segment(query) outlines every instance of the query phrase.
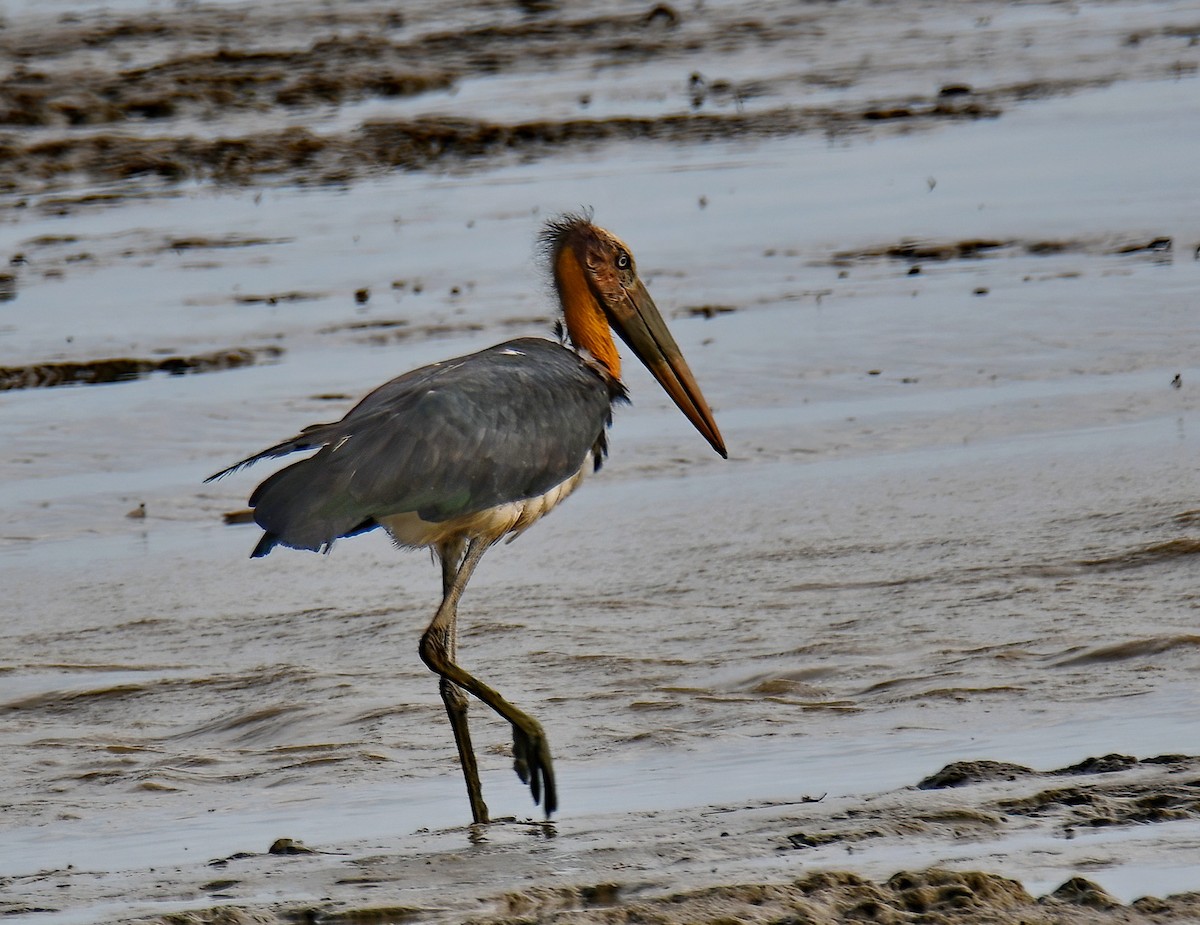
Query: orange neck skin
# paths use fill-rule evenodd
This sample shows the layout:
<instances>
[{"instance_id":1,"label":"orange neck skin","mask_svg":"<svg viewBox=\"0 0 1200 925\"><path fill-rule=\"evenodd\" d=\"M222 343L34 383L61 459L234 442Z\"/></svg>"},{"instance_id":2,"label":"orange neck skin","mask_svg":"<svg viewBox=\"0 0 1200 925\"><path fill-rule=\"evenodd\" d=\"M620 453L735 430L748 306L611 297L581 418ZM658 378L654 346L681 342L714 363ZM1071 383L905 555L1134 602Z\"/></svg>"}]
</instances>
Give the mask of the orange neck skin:
<instances>
[{"instance_id":1,"label":"orange neck skin","mask_svg":"<svg viewBox=\"0 0 1200 925\"><path fill-rule=\"evenodd\" d=\"M563 246L555 257L554 272L557 289L563 309L565 324L571 340L577 349L586 351L616 379L620 378L620 361L607 319L587 283L581 266L571 246Z\"/></svg>"}]
</instances>

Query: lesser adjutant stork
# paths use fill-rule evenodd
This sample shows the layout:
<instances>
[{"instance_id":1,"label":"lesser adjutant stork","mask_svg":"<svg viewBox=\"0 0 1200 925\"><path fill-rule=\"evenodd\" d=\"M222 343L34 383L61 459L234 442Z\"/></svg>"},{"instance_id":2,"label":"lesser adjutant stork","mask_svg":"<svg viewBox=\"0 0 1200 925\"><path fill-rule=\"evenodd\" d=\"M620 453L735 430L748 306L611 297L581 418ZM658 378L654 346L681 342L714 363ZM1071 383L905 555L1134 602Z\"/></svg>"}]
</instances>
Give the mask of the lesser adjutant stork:
<instances>
[{"instance_id":1,"label":"lesser adjutant stork","mask_svg":"<svg viewBox=\"0 0 1200 925\"><path fill-rule=\"evenodd\" d=\"M542 238L562 308L567 344L528 336L410 371L372 391L338 422L315 425L210 477L216 479L263 459L314 449L318 452L269 476L248 500L264 533L251 555L264 556L276 546L327 552L336 539L383 527L400 547L432 547L441 563L443 600L420 640L420 657L440 678L440 690L454 734L475 823L489 822L467 723L467 693L484 702L513 726L515 770L549 817L558 804L548 740L541 724L459 665L457 658L457 603L483 554L501 538L522 532L571 494L588 471L600 468L614 404L626 401L618 353L609 329L616 331L720 456L728 456L712 414L675 341L640 278L631 251L619 238L578 215L567 215L547 223Z\"/></svg>"}]
</instances>

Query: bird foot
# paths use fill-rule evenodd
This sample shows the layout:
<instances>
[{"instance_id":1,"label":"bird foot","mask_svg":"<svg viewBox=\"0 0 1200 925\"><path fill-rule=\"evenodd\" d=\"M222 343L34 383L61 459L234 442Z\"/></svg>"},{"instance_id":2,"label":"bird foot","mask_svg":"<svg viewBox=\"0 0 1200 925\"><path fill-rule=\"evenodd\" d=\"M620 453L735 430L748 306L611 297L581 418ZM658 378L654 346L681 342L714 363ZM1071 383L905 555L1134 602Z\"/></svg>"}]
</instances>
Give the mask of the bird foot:
<instances>
[{"instance_id":1,"label":"bird foot","mask_svg":"<svg viewBox=\"0 0 1200 925\"><path fill-rule=\"evenodd\" d=\"M521 781L529 786L535 805L543 803L547 819L557 810L557 795L551 757L547 738L539 723L531 720L528 728L513 724L514 769Z\"/></svg>"}]
</instances>

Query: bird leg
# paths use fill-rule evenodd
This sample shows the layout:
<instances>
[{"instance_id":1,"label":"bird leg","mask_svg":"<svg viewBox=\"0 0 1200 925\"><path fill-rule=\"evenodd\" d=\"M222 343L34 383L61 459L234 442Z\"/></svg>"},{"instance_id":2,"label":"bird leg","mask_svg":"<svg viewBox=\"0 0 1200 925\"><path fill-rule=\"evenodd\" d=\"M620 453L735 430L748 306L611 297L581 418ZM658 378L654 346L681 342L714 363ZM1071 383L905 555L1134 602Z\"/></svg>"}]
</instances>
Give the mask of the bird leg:
<instances>
[{"instance_id":1,"label":"bird leg","mask_svg":"<svg viewBox=\"0 0 1200 925\"><path fill-rule=\"evenodd\" d=\"M487 806L483 800L477 762L470 736L467 716L469 703L466 693L443 676L438 687L452 728L466 785L474 824L486 824L490 821ZM439 546L438 554L441 561L444 599L449 596L462 559L465 541L459 540ZM457 660L457 631L456 620L452 619L445 638L448 657L452 661Z\"/></svg>"},{"instance_id":2,"label":"bird leg","mask_svg":"<svg viewBox=\"0 0 1200 925\"><path fill-rule=\"evenodd\" d=\"M466 783L474 823L485 824L490 822L487 807L483 800L478 768L470 737L467 719L468 700L466 694L446 678L441 678L439 688L454 734L461 765Z\"/></svg>"},{"instance_id":3,"label":"bird leg","mask_svg":"<svg viewBox=\"0 0 1200 925\"><path fill-rule=\"evenodd\" d=\"M475 820L479 822L487 819L467 727L465 703L459 708L450 704L464 690L483 702L513 726L514 768L522 782L529 785L535 804L540 803L544 792L546 816L550 815L557 809L557 796L548 742L541 724L510 703L496 691L459 666L456 661L457 603L479 560L492 543L481 539L474 539L467 542L461 561L457 561L461 544L448 544L442 548L444 596L441 605L421 638L419 652L424 663L442 678L442 691L459 750ZM457 568L447 565L447 561L457 562Z\"/></svg>"}]
</instances>

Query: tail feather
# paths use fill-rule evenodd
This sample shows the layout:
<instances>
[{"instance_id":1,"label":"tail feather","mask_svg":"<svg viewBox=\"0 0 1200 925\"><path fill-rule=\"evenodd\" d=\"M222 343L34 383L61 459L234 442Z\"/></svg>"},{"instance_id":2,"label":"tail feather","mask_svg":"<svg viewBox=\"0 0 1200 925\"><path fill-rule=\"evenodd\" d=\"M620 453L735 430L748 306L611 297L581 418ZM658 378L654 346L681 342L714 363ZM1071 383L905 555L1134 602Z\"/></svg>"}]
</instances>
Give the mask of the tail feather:
<instances>
[{"instance_id":1,"label":"tail feather","mask_svg":"<svg viewBox=\"0 0 1200 925\"><path fill-rule=\"evenodd\" d=\"M251 558L256 558L265 556L270 553L275 546L279 544L279 536L269 531L265 531L257 544L251 554Z\"/></svg>"},{"instance_id":2,"label":"tail feather","mask_svg":"<svg viewBox=\"0 0 1200 925\"><path fill-rule=\"evenodd\" d=\"M265 531L251 557L265 556L277 545L313 551L327 551L336 539L373 529L376 525L369 512L338 487L339 471L329 464L325 454L319 453L313 457L297 462L272 475L259 485L250 498L255 520Z\"/></svg>"}]
</instances>

